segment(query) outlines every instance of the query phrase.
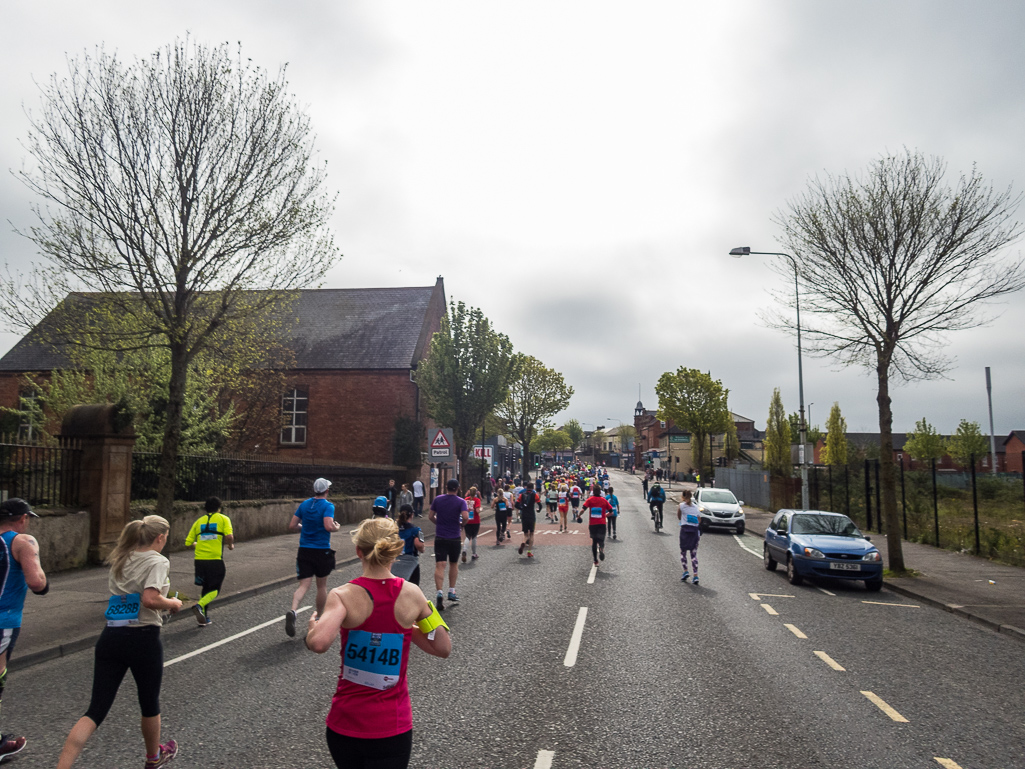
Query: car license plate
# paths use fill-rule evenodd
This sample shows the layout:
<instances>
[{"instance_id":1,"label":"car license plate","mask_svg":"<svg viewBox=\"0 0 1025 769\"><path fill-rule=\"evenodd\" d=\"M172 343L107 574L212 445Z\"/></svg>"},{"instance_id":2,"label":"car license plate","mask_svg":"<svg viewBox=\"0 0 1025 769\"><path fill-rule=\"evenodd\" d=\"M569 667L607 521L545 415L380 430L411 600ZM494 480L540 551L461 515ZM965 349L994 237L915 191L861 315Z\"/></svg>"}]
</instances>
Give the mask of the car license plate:
<instances>
[{"instance_id":1,"label":"car license plate","mask_svg":"<svg viewBox=\"0 0 1025 769\"><path fill-rule=\"evenodd\" d=\"M851 571L860 571L861 568L860 564L852 563L830 563L830 569L836 570Z\"/></svg>"}]
</instances>

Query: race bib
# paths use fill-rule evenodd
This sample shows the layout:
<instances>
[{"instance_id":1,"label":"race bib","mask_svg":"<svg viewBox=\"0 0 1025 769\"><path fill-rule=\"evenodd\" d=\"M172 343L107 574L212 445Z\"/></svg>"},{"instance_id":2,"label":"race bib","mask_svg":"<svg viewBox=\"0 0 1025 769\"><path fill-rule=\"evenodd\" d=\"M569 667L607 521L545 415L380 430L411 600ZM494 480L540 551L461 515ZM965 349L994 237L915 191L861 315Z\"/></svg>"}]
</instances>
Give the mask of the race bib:
<instances>
[{"instance_id":1,"label":"race bib","mask_svg":"<svg viewBox=\"0 0 1025 769\"><path fill-rule=\"evenodd\" d=\"M379 690L386 690L395 686L399 681L404 637L402 633L371 633L366 631L350 630L343 660L343 679L360 685Z\"/></svg>"},{"instance_id":2,"label":"race bib","mask_svg":"<svg viewBox=\"0 0 1025 769\"><path fill-rule=\"evenodd\" d=\"M603 517L602 512L602 508L598 507L591 507L590 510L590 518L595 519L599 519Z\"/></svg>"},{"instance_id":3,"label":"race bib","mask_svg":"<svg viewBox=\"0 0 1025 769\"><path fill-rule=\"evenodd\" d=\"M138 624L139 613L141 608L141 595L137 593L125 595L111 595L105 615L108 627L123 627Z\"/></svg>"},{"instance_id":4,"label":"race bib","mask_svg":"<svg viewBox=\"0 0 1025 769\"><path fill-rule=\"evenodd\" d=\"M691 525L697 526L699 523L699 516L696 514L687 512L686 517L686 524Z\"/></svg>"},{"instance_id":5,"label":"race bib","mask_svg":"<svg viewBox=\"0 0 1025 769\"><path fill-rule=\"evenodd\" d=\"M198 539L204 541L216 540L218 536L217 528L217 524L202 524L200 528L200 533Z\"/></svg>"},{"instance_id":6,"label":"race bib","mask_svg":"<svg viewBox=\"0 0 1025 769\"><path fill-rule=\"evenodd\" d=\"M497 509L500 511L505 511L507 508L506 502L502 501L498 503Z\"/></svg>"}]
</instances>

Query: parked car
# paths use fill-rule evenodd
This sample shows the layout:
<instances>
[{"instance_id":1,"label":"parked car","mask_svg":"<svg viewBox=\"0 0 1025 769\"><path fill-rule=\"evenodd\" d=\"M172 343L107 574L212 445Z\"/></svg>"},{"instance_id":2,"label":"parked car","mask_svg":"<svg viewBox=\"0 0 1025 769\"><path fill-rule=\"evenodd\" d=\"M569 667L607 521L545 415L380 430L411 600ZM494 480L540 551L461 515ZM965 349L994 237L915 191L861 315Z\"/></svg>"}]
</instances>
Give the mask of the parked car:
<instances>
[{"instance_id":1,"label":"parked car","mask_svg":"<svg viewBox=\"0 0 1025 769\"><path fill-rule=\"evenodd\" d=\"M734 528L737 534L741 534L745 531L746 521L742 507L744 501L738 501L734 494L728 489L716 488L699 488L695 490L694 501L699 510L699 528L703 532L712 527L723 527Z\"/></svg>"},{"instance_id":2,"label":"parked car","mask_svg":"<svg viewBox=\"0 0 1025 769\"><path fill-rule=\"evenodd\" d=\"M822 511L804 511L785 509L777 513L766 530L763 548L764 565L767 570L774 571L779 563L784 564L791 584L798 585L806 578L815 577L864 581L867 590L878 591L883 585L881 555L871 542L846 515Z\"/></svg>"}]
</instances>

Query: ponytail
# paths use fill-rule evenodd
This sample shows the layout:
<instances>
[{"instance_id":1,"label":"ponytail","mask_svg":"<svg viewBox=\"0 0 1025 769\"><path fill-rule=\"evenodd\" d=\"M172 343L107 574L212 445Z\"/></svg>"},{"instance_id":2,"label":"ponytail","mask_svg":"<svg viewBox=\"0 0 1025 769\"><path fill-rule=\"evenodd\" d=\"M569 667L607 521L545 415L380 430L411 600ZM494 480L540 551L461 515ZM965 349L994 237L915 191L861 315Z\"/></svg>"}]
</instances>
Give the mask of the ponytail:
<instances>
[{"instance_id":1,"label":"ponytail","mask_svg":"<svg viewBox=\"0 0 1025 769\"><path fill-rule=\"evenodd\" d=\"M352 535L352 541L363 555L363 559L369 566L378 566L390 564L404 550L404 543L398 534L398 527L393 520L386 518L373 518L364 520Z\"/></svg>"},{"instance_id":2,"label":"ponytail","mask_svg":"<svg viewBox=\"0 0 1025 769\"><path fill-rule=\"evenodd\" d=\"M140 520L132 520L125 526L120 535L117 543L109 555L106 562L111 566L112 573L116 579L121 579L123 575L123 570L129 558L133 552L140 548L148 547L161 535L169 532L170 526L167 520L157 515L149 515Z\"/></svg>"}]
</instances>

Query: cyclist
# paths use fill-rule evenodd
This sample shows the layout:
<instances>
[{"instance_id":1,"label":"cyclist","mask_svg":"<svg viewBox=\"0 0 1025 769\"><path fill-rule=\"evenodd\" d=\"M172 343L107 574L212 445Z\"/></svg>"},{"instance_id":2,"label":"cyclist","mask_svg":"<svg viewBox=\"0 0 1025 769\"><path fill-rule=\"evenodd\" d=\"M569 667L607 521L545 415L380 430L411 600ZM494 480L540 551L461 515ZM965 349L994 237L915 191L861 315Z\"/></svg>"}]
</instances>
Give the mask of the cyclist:
<instances>
[{"instance_id":1,"label":"cyclist","mask_svg":"<svg viewBox=\"0 0 1025 769\"><path fill-rule=\"evenodd\" d=\"M601 487L595 484L592 489L592 495L586 499L583 505L584 514L588 517L589 532L592 542L593 563L596 568L599 564L599 559L603 561L605 557L604 545L605 541L607 516L612 510L611 504L601 496Z\"/></svg>"},{"instance_id":2,"label":"cyclist","mask_svg":"<svg viewBox=\"0 0 1025 769\"><path fill-rule=\"evenodd\" d=\"M652 519L655 523L656 532L663 527L663 506L666 499L666 494L657 480L652 486L647 497Z\"/></svg>"},{"instance_id":3,"label":"cyclist","mask_svg":"<svg viewBox=\"0 0 1025 769\"><path fill-rule=\"evenodd\" d=\"M436 608L426 599L418 587L393 576L389 567L403 548L395 523L387 518L364 520L353 535L363 575L331 591L323 616L311 615L305 642L309 650L324 654L341 635L342 670L326 721L327 745L337 767L377 767L381 769L406 769L412 750L412 711L407 679L408 656L412 643L433 656L448 658L452 649L447 627Z\"/></svg>"}]
</instances>

